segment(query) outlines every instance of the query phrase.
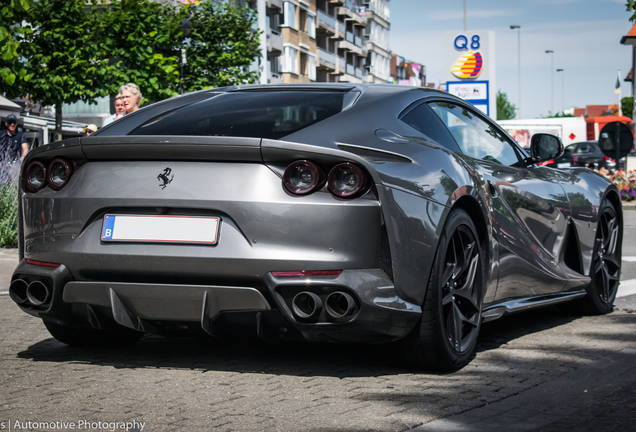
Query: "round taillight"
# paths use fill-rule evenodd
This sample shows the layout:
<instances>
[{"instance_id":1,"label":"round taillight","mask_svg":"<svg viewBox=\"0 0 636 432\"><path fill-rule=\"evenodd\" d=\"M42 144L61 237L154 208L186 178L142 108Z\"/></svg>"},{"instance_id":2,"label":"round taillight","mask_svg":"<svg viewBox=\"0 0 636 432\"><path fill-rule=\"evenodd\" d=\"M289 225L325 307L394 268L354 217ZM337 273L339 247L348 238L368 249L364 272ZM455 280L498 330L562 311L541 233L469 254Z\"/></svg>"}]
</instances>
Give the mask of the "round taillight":
<instances>
[{"instance_id":1,"label":"round taillight","mask_svg":"<svg viewBox=\"0 0 636 432\"><path fill-rule=\"evenodd\" d=\"M41 162L37 161L33 161L28 165L26 172L26 180L28 189L32 192L36 192L43 188L46 184L47 177L46 174L46 168Z\"/></svg>"},{"instance_id":2,"label":"round taillight","mask_svg":"<svg viewBox=\"0 0 636 432\"><path fill-rule=\"evenodd\" d=\"M72 173L73 169L71 164L65 160L60 158L56 158L49 164L48 175L48 181L49 185L53 190L57 191L66 185L69 180Z\"/></svg>"},{"instance_id":3,"label":"round taillight","mask_svg":"<svg viewBox=\"0 0 636 432\"><path fill-rule=\"evenodd\" d=\"M328 188L331 193L338 197L345 198L353 198L361 195L366 191L368 183L367 179L363 171L357 166L351 163L341 163L333 168L329 173L328 182Z\"/></svg>"},{"instance_id":4,"label":"round taillight","mask_svg":"<svg viewBox=\"0 0 636 432\"><path fill-rule=\"evenodd\" d=\"M298 195L305 195L319 189L324 185L325 179L324 173L321 169L311 162L304 160L294 162L288 166L283 175L283 182L286 189L293 194Z\"/></svg>"}]
</instances>

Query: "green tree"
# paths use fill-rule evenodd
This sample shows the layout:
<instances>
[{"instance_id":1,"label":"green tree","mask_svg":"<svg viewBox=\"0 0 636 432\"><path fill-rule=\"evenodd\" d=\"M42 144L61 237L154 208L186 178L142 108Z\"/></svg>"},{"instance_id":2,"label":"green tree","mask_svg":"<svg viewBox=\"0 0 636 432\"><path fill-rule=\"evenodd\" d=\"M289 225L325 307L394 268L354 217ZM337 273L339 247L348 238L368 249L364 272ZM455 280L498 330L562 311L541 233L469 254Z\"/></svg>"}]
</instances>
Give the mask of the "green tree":
<instances>
[{"instance_id":1,"label":"green tree","mask_svg":"<svg viewBox=\"0 0 636 432\"><path fill-rule=\"evenodd\" d=\"M257 71L248 71L248 67L260 53L259 44L259 32L252 29L256 19L256 14L248 8L240 8L228 2L219 4L212 0L205 0L196 7L190 9L191 15L192 30L190 44L187 48L187 63L184 69L184 87L187 91L191 91L206 88L255 82L259 76Z\"/></svg>"},{"instance_id":2,"label":"green tree","mask_svg":"<svg viewBox=\"0 0 636 432\"><path fill-rule=\"evenodd\" d=\"M503 120L512 119L516 116L515 112L516 108L514 104L512 104L508 101L507 94L498 90L496 97L497 113L497 120Z\"/></svg>"},{"instance_id":3,"label":"green tree","mask_svg":"<svg viewBox=\"0 0 636 432\"><path fill-rule=\"evenodd\" d=\"M190 7L185 7L178 11L171 6L146 0L122 0L109 3L107 12L102 15L99 24L99 31L103 36L103 45L109 50L111 59L118 64L117 83L122 84L130 82L137 84L145 98L156 101L176 95L176 85L179 79L178 60L176 48L180 42L181 35L178 26L181 21L181 16L187 13Z\"/></svg>"},{"instance_id":4,"label":"green tree","mask_svg":"<svg viewBox=\"0 0 636 432\"><path fill-rule=\"evenodd\" d=\"M633 115L634 98L635 97L631 96L629 97L625 97L621 99L621 108L623 116L630 117L634 116Z\"/></svg>"},{"instance_id":5,"label":"green tree","mask_svg":"<svg viewBox=\"0 0 636 432\"><path fill-rule=\"evenodd\" d=\"M629 20L630 21L636 21L636 0L627 0L626 3L626 7L628 12L632 12L632 14Z\"/></svg>"},{"instance_id":6,"label":"green tree","mask_svg":"<svg viewBox=\"0 0 636 432\"><path fill-rule=\"evenodd\" d=\"M20 57L26 72L23 79L18 79L8 90L9 97L22 96L26 95L44 105L54 105L57 137L61 139L62 103L71 103L79 101L93 102L95 98L111 94L115 89L115 80L118 74L117 66L109 61L108 52L99 33L93 31L97 28L102 13L94 8L87 8L83 0L37 0L29 10L28 22L22 35Z\"/></svg>"},{"instance_id":7,"label":"green tree","mask_svg":"<svg viewBox=\"0 0 636 432\"><path fill-rule=\"evenodd\" d=\"M31 6L29 0L9 0L9 2L0 8L0 93L7 93L7 87L13 86L16 80L29 80L26 71L19 60L21 55L20 48L20 41L28 30L21 25L22 21L26 18L28 10Z\"/></svg>"}]
</instances>

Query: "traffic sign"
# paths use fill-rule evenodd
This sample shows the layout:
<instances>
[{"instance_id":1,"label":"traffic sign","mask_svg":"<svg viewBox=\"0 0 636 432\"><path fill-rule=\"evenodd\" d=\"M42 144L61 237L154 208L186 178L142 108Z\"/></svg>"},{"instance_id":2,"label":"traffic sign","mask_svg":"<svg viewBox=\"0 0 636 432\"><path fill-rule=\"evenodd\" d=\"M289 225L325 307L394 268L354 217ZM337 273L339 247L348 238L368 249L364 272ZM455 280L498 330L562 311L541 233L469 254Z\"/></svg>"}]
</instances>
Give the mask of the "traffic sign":
<instances>
[{"instance_id":1,"label":"traffic sign","mask_svg":"<svg viewBox=\"0 0 636 432\"><path fill-rule=\"evenodd\" d=\"M624 157L633 149L634 137L628 126L621 122L617 121L606 124L601 130L599 136L599 146L604 155L617 161L617 169L620 158Z\"/></svg>"}]
</instances>

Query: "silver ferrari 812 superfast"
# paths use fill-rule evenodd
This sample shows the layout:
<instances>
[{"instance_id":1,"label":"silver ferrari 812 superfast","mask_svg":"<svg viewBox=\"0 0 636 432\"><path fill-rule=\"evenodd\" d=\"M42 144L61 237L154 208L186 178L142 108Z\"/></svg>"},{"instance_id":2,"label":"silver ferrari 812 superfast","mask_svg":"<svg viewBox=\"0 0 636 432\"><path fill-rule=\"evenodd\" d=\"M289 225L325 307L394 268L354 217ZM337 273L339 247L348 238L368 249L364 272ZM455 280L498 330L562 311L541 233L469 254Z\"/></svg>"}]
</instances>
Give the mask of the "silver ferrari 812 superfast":
<instances>
[{"instance_id":1,"label":"silver ferrari 812 superfast","mask_svg":"<svg viewBox=\"0 0 636 432\"><path fill-rule=\"evenodd\" d=\"M472 360L481 324L510 313L558 303L582 313L601 314L611 312L620 277L623 213L617 188L602 176L585 168L555 169L537 165L562 154L563 146L557 136L534 134L530 157L492 120L461 99L440 91L402 86L329 83L230 87L198 91L153 104L107 126L90 137L63 140L32 150L24 160L20 180L19 233L20 262L10 284L10 296L24 312L41 318L53 337L71 345L132 343L146 333L164 334L203 331L215 336L249 332L265 340L299 340L376 343L395 342L399 354L412 366L440 370L457 369Z\"/></svg>"}]
</instances>

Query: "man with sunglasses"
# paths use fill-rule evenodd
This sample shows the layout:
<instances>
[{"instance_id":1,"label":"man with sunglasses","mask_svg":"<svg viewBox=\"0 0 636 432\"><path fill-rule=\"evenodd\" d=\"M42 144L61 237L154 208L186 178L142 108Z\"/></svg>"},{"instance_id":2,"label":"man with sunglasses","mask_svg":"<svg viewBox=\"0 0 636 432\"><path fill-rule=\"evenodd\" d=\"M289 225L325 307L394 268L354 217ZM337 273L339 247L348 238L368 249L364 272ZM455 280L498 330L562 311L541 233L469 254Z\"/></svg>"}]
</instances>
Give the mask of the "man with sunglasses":
<instances>
[{"instance_id":1,"label":"man with sunglasses","mask_svg":"<svg viewBox=\"0 0 636 432\"><path fill-rule=\"evenodd\" d=\"M17 130L17 117L11 113L5 120L6 130L0 131L0 162L5 163L12 163L18 161L22 161L28 150L27 142L23 133Z\"/></svg>"}]
</instances>

